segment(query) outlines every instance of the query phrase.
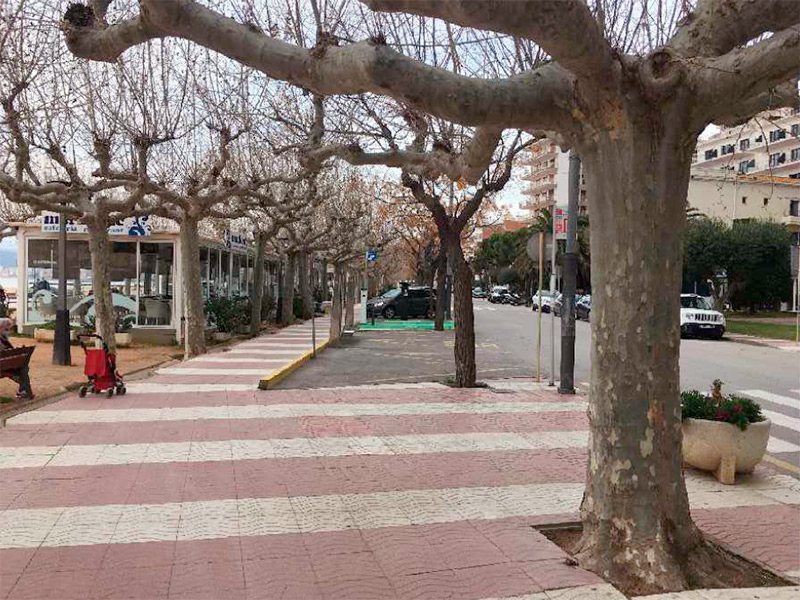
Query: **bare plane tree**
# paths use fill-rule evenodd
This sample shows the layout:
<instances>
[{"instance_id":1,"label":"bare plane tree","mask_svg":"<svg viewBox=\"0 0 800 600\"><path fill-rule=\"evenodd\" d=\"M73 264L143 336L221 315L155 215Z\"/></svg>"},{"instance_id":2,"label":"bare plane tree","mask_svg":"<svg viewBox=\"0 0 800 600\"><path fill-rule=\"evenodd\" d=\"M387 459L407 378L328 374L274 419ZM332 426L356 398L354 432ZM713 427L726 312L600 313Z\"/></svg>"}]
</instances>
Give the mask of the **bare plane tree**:
<instances>
[{"instance_id":1,"label":"bare plane tree","mask_svg":"<svg viewBox=\"0 0 800 600\"><path fill-rule=\"evenodd\" d=\"M492 154L503 129L547 130L578 151L585 165L588 194L592 200L592 279L594 294L589 466L581 511L584 528L579 561L612 582L637 586L640 592L682 589L691 581L714 582L715 559L692 520L681 469L679 383L679 298L686 199L691 159L698 136L709 123L737 124L768 108L797 103L800 4L794 0L702 0L674 3L597 0L591 6L583 0L362 0L370 9L389 14L368 19L373 23L388 23L397 13L439 19L472 31L494 32L504 39L485 46L508 56L509 72L491 72L500 61L461 60L459 72L432 65L429 57L409 57L386 43L386 36L365 25L362 41L347 43L330 36L311 51L189 0L139 0L139 13L107 26L105 19L106 2L93 2L93 7L73 8L65 15L64 32L68 46L76 56L111 62L131 47L161 37L179 37L205 46L268 75L325 96L370 93L391 97L424 113L475 128L473 151L466 153L468 160L432 165L452 179L478 183ZM530 42L534 42L553 60L532 69Z\"/></svg>"}]
</instances>

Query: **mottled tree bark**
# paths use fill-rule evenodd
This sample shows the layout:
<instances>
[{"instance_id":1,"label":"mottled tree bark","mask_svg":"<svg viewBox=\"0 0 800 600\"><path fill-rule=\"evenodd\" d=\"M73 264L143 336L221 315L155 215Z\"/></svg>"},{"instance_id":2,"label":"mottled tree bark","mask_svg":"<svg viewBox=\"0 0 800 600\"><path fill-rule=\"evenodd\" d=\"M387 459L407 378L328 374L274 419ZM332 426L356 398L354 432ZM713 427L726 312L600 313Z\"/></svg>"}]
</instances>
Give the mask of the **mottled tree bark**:
<instances>
[{"instance_id":1,"label":"mottled tree bark","mask_svg":"<svg viewBox=\"0 0 800 600\"><path fill-rule=\"evenodd\" d=\"M337 342L341 335L342 313L342 290L343 268L337 261L334 265L333 294L331 312L329 338L331 343Z\"/></svg>"},{"instance_id":2,"label":"mottled tree bark","mask_svg":"<svg viewBox=\"0 0 800 600\"><path fill-rule=\"evenodd\" d=\"M206 352L205 335L206 320L202 290L198 227L199 219L195 217L185 217L181 225L180 231L183 290L185 301L185 310L184 353L186 359Z\"/></svg>"},{"instance_id":3,"label":"mottled tree bark","mask_svg":"<svg viewBox=\"0 0 800 600\"><path fill-rule=\"evenodd\" d=\"M472 271L463 254L459 232L447 235L446 242L449 257L453 265L454 276L453 297L454 304L455 338L454 354L456 371L455 378L455 384L459 387L474 387L476 382L476 372L474 318L471 289L472 277Z\"/></svg>"},{"instance_id":4,"label":"mottled tree bark","mask_svg":"<svg viewBox=\"0 0 800 600\"><path fill-rule=\"evenodd\" d=\"M260 330L262 311L262 306L264 298L264 257L266 238L266 234L262 232L258 232L256 239L253 289L250 296L251 304L250 335L254 337L258 334Z\"/></svg>"},{"instance_id":5,"label":"mottled tree bark","mask_svg":"<svg viewBox=\"0 0 800 600\"><path fill-rule=\"evenodd\" d=\"M115 337L115 318L112 294L110 285L109 270L110 250L106 223L92 219L86 221L89 233L89 243L92 271L92 289L94 297L95 319L95 330L103 339L112 354L116 352Z\"/></svg>"},{"instance_id":6,"label":"mottled tree bark","mask_svg":"<svg viewBox=\"0 0 800 600\"><path fill-rule=\"evenodd\" d=\"M312 266L309 262L309 255L305 252L301 252L298 257L300 292L302 300L302 319L311 319L314 308L314 301L310 279Z\"/></svg>"},{"instance_id":7,"label":"mottled tree bark","mask_svg":"<svg viewBox=\"0 0 800 600\"><path fill-rule=\"evenodd\" d=\"M294 319L293 309L294 299L294 289L296 266L296 253L289 253L286 258L282 288L281 324L286 325L293 323Z\"/></svg>"},{"instance_id":8,"label":"mottled tree bark","mask_svg":"<svg viewBox=\"0 0 800 600\"><path fill-rule=\"evenodd\" d=\"M581 509L584 531L579 557L582 564L615 583L634 584L641 593L684 588L693 565L689 558L703 540L691 519L681 463L681 417L679 375L679 298L681 286L686 199L691 158L696 138L681 115L687 108L677 101L658 129L653 129L649 116L631 117L612 134L603 134L595 145L580 146L592 207L592 283L593 287L591 385L589 416L591 431L586 491Z\"/></svg>"},{"instance_id":9,"label":"mottled tree bark","mask_svg":"<svg viewBox=\"0 0 800 600\"><path fill-rule=\"evenodd\" d=\"M436 295L434 329L437 331L444 331L445 311L446 280L448 259L446 246L444 243L440 243L436 266L436 283L437 281Z\"/></svg>"}]
</instances>

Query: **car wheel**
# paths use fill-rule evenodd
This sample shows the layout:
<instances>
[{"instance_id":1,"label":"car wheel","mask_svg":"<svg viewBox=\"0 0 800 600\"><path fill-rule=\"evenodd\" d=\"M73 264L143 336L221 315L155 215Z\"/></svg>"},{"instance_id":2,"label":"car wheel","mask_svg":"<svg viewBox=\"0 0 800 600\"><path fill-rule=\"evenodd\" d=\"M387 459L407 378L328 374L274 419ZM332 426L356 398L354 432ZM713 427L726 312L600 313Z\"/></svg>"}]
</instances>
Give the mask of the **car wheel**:
<instances>
[{"instance_id":1,"label":"car wheel","mask_svg":"<svg viewBox=\"0 0 800 600\"><path fill-rule=\"evenodd\" d=\"M427 318L433 320L431 319L435 319L436 313L435 309L430 307L427 313Z\"/></svg>"},{"instance_id":2,"label":"car wheel","mask_svg":"<svg viewBox=\"0 0 800 600\"><path fill-rule=\"evenodd\" d=\"M88 390L87 386L81 386L78 391L79 397L83 398L84 397L87 395Z\"/></svg>"},{"instance_id":3,"label":"car wheel","mask_svg":"<svg viewBox=\"0 0 800 600\"><path fill-rule=\"evenodd\" d=\"M396 312L394 308L392 307L388 307L384 310L383 314L386 319L392 319L396 316Z\"/></svg>"}]
</instances>

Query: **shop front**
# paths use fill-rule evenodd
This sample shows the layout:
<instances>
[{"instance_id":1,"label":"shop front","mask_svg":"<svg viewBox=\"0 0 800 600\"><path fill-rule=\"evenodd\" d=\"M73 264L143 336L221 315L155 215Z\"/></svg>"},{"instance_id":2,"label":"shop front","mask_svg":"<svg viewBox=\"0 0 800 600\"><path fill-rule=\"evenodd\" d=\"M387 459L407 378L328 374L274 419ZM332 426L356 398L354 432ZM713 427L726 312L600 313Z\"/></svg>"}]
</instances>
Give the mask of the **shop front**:
<instances>
[{"instance_id":1,"label":"shop front","mask_svg":"<svg viewBox=\"0 0 800 600\"><path fill-rule=\"evenodd\" d=\"M110 249L109 272L118 331L132 332L134 340L158 343L170 343L181 337L181 324L184 314L179 235L177 231L156 231L124 227L116 227L109 230ZM17 325L19 330L28 333L55 320L58 304L58 233L51 223L16 223L18 248L18 300ZM202 239L200 248L201 278L204 297L247 295L253 290L255 257L248 244ZM95 311L88 234L76 227L68 228L66 257L67 303L72 324L78 326L93 322ZM270 277L264 276L266 291L273 283ZM269 261L265 261L265 270L269 273Z\"/></svg>"}]
</instances>

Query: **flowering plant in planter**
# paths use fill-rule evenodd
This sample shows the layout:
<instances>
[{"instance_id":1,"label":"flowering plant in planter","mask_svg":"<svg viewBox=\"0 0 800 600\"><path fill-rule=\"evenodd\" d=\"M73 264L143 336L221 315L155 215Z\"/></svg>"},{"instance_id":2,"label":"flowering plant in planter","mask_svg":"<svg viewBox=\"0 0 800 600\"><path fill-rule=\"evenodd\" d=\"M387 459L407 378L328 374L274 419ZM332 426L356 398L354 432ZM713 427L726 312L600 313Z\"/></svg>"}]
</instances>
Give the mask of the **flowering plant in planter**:
<instances>
[{"instance_id":1,"label":"flowering plant in planter","mask_svg":"<svg viewBox=\"0 0 800 600\"><path fill-rule=\"evenodd\" d=\"M725 422L735 425L744 432L749 424L764 421L760 406L755 402L749 399L732 395L726 396L721 393L721 388L724 383L719 380L714 380L711 394L705 394L696 390L684 391L681 395L682 419L692 418Z\"/></svg>"}]
</instances>

